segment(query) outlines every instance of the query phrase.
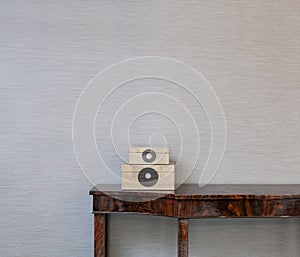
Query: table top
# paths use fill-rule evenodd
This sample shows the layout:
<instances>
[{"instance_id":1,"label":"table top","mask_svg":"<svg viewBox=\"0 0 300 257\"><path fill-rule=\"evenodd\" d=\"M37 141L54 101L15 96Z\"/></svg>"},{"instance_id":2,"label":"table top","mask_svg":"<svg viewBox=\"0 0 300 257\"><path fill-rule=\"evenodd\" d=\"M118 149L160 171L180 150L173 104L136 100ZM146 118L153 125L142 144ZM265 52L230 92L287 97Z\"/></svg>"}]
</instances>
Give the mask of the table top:
<instances>
[{"instance_id":1,"label":"table top","mask_svg":"<svg viewBox=\"0 0 300 257\"><path fill-rule=\"evenodd\" d=\"M280 199L300 199L300 184L289 185L285 184L267 185L255 185L237 184L233 185L227 184L209 184L200 188L197 184L183 184L174 191L170 192L156 191L121 191L121 185L98 185L90 190L90 195L107 195L115 197L149 197L175 199L246 199L257 199L261 198Z\"/></svg>"},{"instance_id":2,"label":"table top","mask_svg":"<svg viewBox=\"0 0 300 257\"><path fill-rule=\"evenodd\" d=\"M210 184L203 187L193 184L184 184L176 190L172 192L144 192L134 192L122 191L120 185L99 185L93 188L90 192L93 197L93 211L95 214L100 213L109 213L113 212L145 214L181 218L228 217L276 217L287 216L300 217L300 185L222 185Z\"/></svg>"}]
</instances>

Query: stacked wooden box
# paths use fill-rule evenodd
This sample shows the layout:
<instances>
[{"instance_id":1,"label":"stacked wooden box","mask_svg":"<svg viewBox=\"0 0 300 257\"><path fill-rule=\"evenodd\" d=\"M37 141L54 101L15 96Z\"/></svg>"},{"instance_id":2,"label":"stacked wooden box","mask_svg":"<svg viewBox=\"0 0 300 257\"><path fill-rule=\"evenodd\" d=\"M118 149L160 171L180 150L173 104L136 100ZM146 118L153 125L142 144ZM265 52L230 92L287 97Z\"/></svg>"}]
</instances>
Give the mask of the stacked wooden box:
<instances>
[{"instance_id":1,"label":"stacked wooden box","mask_svg":"<svg viewBox=\"0 0 300 257\"><path fill-rule=\"evenodd\" d=\"M129 149L129 163L123 164L122 167L122 190L143 191L169 191L175 189L175 167L173 163L170 163L169 156L170 155L169 148L163 148L157 147L153 148L145 147L133 147Z\"/></svg>"}]
</instances>

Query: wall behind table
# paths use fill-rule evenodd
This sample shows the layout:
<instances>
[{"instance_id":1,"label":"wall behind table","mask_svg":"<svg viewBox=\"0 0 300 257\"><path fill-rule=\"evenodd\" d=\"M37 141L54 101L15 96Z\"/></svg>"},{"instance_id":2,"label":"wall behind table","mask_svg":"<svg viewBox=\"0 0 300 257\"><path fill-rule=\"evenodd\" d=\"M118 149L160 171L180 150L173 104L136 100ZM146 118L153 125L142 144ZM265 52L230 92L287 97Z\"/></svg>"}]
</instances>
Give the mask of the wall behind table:
<instances>
[{"instance_id":1,"label":"wall behind table","mask_svg":"<svg viewBox=\"0 0 300 257\"><path fill-rule=\"evenodd\" d=\"M141 55L155 55L172 57L192 65L206 77L214 88L223 106L228 126L228 139L227 148L222 165L212 183L300 183L299 118L300 111L299 58L300 33L298 29L300 5L298 1L271 2L227 1L192 2L168 1L134 1L122 2L96 1L4 1L0 2L0 105L1 178L0 224L0 256L92 256L92 231L91 200L87 193L91 186L80 172L73 152L71 130L73 113L77 99L87 82L97 73L117 61ZM191 233L191 255L220 256L217 245L221 245L223 256L299 256L299 220L193 221ZM175 220L154 217L119 217L114 215L112 219L111 240L113 245L112 256L175 256L176 249ZM198 174L196 169L187 182L197 182ZM107 152L111 161L116 160L115 152ZM164 89L164 84L156 84L157 88ZM233 237L224 236L227 229ZM120 164L115 162L115 168Z\"/></svg>"}]
</instances>

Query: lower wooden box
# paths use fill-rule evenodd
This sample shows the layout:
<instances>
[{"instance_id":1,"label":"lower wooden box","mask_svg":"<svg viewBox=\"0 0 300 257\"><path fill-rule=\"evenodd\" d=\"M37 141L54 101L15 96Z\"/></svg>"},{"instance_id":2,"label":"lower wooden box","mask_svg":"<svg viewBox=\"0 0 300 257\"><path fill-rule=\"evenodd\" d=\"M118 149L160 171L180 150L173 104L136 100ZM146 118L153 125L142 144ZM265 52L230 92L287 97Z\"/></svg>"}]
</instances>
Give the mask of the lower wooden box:
<instances>
[{"instance_id":1,"label":"lower wooden box","mask_svg":"<svg viewBox=\"0 0 300 257\"><path fill-rule=\"evenodd\" d=\"M174 164L162 165L140 165L122 164L122 190L139 191L171 191L175 190L175 168Z\"/></svg>"}]
</instances>

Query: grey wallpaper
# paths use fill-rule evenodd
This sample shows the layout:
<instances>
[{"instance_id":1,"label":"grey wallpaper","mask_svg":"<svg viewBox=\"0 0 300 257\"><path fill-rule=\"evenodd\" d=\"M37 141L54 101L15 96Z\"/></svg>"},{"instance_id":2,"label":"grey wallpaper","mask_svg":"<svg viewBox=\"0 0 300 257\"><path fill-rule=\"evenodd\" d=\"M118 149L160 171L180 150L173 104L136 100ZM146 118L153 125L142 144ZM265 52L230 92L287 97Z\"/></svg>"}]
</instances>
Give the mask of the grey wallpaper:
<instances>
[{"instance_id":1,"label":"grey wallpaper","mask_svg":"<svg viewBox=\"0 0 300 257\"><path fill-rule=\"evenodd\" d=\"M91 214L91 200L87 193L91 186L80 170L74 154L72 140L72 120L76 103L84 87L98 72L119 61L137 56L148 55L172 57L191 65L202 73L213 87L222 104L227 124L227 147L222 164L212 183L300 183L299 119L300 109L300 57L300 2L296 0L286 1L126 1L79 1L1 0L0 5L0 158L1 170L0 191L0 256L14 257L37 256L93 256L93 218ZM288 256L295 257L300 255L299 232L300 221L296 219L282 219L244 220L211 220L191 221L191 256L254 256L275 257ZM112 256L176 256L176 220L155 217L135 216L120 217L114 214L111 219L111 236ZM110 103L96 123L96 138L100 150L118 176L121 161L113 150L101 119L109 119L113 114L108 107L120 104L136 89L144 91L150 86L160 92L168 92L170 85L156 80L146 80L129 84L110 99ZM177 133L173 126L160 117L155 115L148 119L143 119L133 127L131 138L133 142L144 142L146 134L159 123L168 134L168 142L176 159ZM208 143L206 122L203 117L203 129L201 136L203 147L198 165L186 182L197 182L207 150ZM201 122L203 115L202 111L183 97L183 101ZM181 95L175 89L174 94Z\"/></svg>"}]
</instances>

